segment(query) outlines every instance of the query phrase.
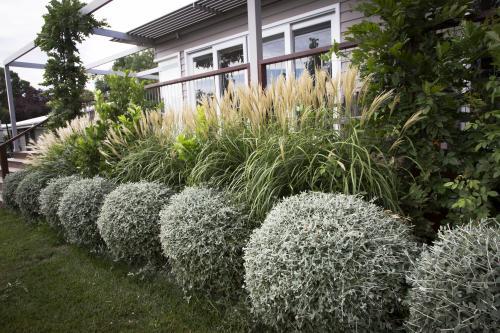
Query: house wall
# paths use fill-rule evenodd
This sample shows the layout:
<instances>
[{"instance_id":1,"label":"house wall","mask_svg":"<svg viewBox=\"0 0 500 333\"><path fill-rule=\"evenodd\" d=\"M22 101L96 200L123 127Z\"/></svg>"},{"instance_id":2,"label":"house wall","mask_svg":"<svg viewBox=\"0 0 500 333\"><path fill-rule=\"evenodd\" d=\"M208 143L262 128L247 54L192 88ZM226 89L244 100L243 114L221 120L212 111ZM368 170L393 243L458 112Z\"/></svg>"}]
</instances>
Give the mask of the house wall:
<instances>
[{"instance_id":1,"label":"house wall","mask_svg":"<svg viewBox=\"0 0 500 333\"><path fill-rule=\"evenodd\" d=\"M342 41L344 41L344 36L349 27L361 22L363 19L363 14L355 9L358 4L359 4L360 0L345 0L340 2L340 20L342 37Z\"/></svg>"},{"instance_id":2,"label":"house wall","mask_svg":"<svg viewBox=\"0 0 500 333\"><path fill-rule=\"evenodd\" d=\"M182 52L181 57L181 69L182 75L186 75L186 71L183 51L195 48L201 45L209 44L214 41L243 33L248 30L246 9L242 9L241 11L221 22L219 18L214 18L202 24L198 30L181 34L179 38L167 41L156 47L156 59L160 60L166 57ZM295 16L326 7L339 2L330 0L314 0L310 1L302 0L289 0L285 1L273 1L270 5L263 1L262 17L263 25L267 25ZM340 2L340 21L341 41L343 41L343 35L348 28L362 20L362 14L356 11L354 7L359 0L344 0Z\"/></svg>"}]
</instances>

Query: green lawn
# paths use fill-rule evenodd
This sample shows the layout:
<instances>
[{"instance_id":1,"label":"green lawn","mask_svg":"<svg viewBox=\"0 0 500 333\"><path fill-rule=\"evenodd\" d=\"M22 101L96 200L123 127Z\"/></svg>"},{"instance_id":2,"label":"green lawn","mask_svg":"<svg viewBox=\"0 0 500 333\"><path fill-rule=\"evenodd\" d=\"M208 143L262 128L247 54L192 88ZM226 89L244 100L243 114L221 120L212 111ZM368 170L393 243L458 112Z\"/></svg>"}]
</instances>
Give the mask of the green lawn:
<instances>
[{"instance_id":1,"label":"green lawn","mask_svg":"<svg viewBox=\"0 0 500 333\"><path fill-rule=\"evenodd\" d=\"M106 259L89 255L85 250L63 243L54 232L44 225L33 227L26 224L20 216L0 208L0 332L149 332L217 332L226 331L235 332L248 329L241 315L237 314L231 309L224 311L205 300L193 299L188 303L183 299L181 291L164 276L151 277L145 280L128 274L129 268Z\"/></svg>"}]
</instances>

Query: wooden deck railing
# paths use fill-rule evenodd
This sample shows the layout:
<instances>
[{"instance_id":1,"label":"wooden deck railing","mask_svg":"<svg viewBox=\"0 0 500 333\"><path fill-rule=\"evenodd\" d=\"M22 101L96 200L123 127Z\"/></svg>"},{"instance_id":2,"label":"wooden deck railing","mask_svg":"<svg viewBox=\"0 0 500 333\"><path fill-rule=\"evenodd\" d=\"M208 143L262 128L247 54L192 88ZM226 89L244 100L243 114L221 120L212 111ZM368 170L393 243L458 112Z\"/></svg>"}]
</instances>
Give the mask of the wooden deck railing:
<instances>
[{"instance_id":1,"label":"wooden deck railing","mask_svg":"<svg viewBox=\"0 0 500 333\"><path fill-rule=\"evenodd\" d=\"M247 73L246 77L250 80L250 64L246 63L238 65L211 71L199 74L193 75L147 85L145 87L148 98L160 102L164 99L161 88L177 85L182 86L178 91L183 93L188 90L182 85L192 83L200 80L215 79L225 74L243 71ZM259 64L259 82L261 86L265 88L268 82L267 73L268 66L275 64L283 63L316 56L330 52L332 46L327 46L308 50L262 60ZM353 48L357 46L355 43L345 42L338 45L339 50L345 50ZM179 98L183 98L187 96L179 96Z\"/></svg>"},{"instance_id":2,"label":"wooden deck railing","mask_svg":"<svg viewBox=\"0 0 500 333\"><path fill-rule=\"evenodd\" d=\"M170 85L188 82L213 77L219 76L219 75L231 73L243 70L248 70L250 64L246 63L238 65L224 68L203 73L187 76L176 79L171 80L152 84L145 86L145 89L151 89Z\"/></svg>"},{"instance_id":3,"label":"wooden deck railing","mask_svg":"<svg viewBox=\"0 0 500 333\"><path fill-rule=\"evenodd\" d=\"M312 57L328 53L332 48L332 46L326 46L307 50L270 58L264 59L259 63L260 68L259 69L259 82L262 87L265 88L268 82L267 73L267 67L270 65L289 62L305 58ZM346 50L351 49L356 47L358 45L355 43L349 42L339 43L338 48L340 50Z\"/></svg>"},{"instance_id":4,"label":"wooden deck railing","mask_svg":"<svg viewBox=\"0 0 500 333\"><path fill-rule=\"evenodd\" d=\"M8 152L7 148L16 141L27 134L29 134L37 128L43 125L48 122L49 118L44 120L19 133L15 136L4 142L0 144L0 159L1 175L4 179L9 172L8 157Z\"/></svg>"}]
</instances>

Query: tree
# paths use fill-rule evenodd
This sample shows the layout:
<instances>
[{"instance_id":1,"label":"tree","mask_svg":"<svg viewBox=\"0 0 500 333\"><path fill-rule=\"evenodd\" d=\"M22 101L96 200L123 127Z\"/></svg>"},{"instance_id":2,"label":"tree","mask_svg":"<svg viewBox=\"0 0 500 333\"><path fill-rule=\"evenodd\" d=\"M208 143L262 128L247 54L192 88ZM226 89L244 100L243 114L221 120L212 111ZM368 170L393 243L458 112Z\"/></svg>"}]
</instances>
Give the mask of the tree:
<instances>
[{"instance_id":1,"label":"tree","mask_svg":"<svg viewBox=\"0 0 500 333\"><path fill-rule=\"evenodd\" d=\"M105 21L98 21L91 15L81 15L80 10L85 5L78 0L51 0L47 7L48 13L43 16L44 24L41 31L38 35L35 42L49 57L45 68L43 85L49 87L47 94L50 99L50 104L52 111L50 126L54 128L61 126L67 121L73 119L81 113L82 101L82 95L87 81L87 77L76 44L80 43L91 34L94 28L102 27L106 25Z\"/></svg>"},{"instance_id":2,"label":"tree","mask_svg":"<svg viewBox=\"0 0 500 333\"><path fill-rule=\"evenodd\" d=\"M157 65L154 61L154 50L146 50L141 52L137 53L118 59L113 63L112 70L126 72L124 71L134 72L138 72L154 68ZM107 77L99 77L95 82L95 89L100 91L105 94L109 93L110 87Z\"/></svg>"},{"instance_id":3,"label":"tree","mask_svg":"<svg viewBox=\"0 0 500 333\"><path fill-rule=\"evenodd\" d=\"M365 21L350 28L348 40L358 43L358 48L352 52L352 62L359 66L363 77L371 76L372 82L369 93L372 97L383 91L393 90L398 94L399 102L394 109L387 107L384 111L371 115L369 128L373 137L387 154L393 155L408 172L401 174L403 207L421 226L430 224L435 228L444 223L465 223L472 219L499 215L500 174L498 167L500 160L500 83L498 70L500 63L500 32L498 0L471 1L467 0L410 0L398 1L370 0L359 7L366 17L379 17L376 22ZM481 19L485 9L490 11L485 21Z\"/></svg>"},{"instance_id":4,"label":"tree","mask_svg":"<svg viewBox=\"0 0 500 333\"><path fill-rule=\"evenodd\" d=\"M41 91L31 86L28 81L20 79L16 72L11 71L12 87L17 121L20 121L48 114L50 109L47 106L47 99L43 95ZM0 121L3 123L10 123L10 119L5 81L4 68L0 68Z\"/></svg>"}]
</instances>

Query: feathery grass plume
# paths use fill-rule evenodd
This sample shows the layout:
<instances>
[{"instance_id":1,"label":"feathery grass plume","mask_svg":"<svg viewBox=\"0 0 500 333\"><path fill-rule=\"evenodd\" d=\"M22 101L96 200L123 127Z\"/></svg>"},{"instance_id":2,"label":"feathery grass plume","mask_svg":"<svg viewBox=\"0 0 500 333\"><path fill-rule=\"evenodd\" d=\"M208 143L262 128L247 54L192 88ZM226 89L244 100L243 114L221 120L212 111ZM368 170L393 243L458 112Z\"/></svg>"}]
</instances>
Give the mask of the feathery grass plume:
<instances>
[{"instance_id":1,"label":"feathery grass plume","mask_svg":"<svg viewBox=\"0 0 500 333\"><path fill-rule=\"evenodd\" d=\"M68 140L75 135L82 134L84 133L86 128L90 126L93 122L90 116L87 115L79 117L67 122L65 127L61 127L56 129L42 134L37 140L36 144L30 146L30 150L36 153L29 156L28 161L31 164L36 165L42 163L45 157L50 154L51 149L55 146L64 144Z\"/></svg>"},{"instance_id":2,"label":"feathery grass plume","mask_svg":"<svg viewBox=\"0 0 500 333\"><path fill-rule=\"evenodd\" d=\"M402 128L402 133L403 133L409 128L419 121L423 119L426 116L422 114L424 114L425 110L419 110L410 117L405 123Z\"/></svg>"},{"instance_id":3,"label":"feathery grass plume","mask_svg":"<svg viewBox=\"0 0 500 333\"><path fill-rule=\"evenodd\" d=\"M37 170L53 177L67 176L81 172L76 163L78 156L74 145L77 139L86 134L86 129L94 122L87 114L86 116L79 117L67 122L65 127L58 128L53 131L42 134L35 145L31 146L32 151L36 154L31 154L28 159L28 163L34 166Z\"/></svg>"},{"instance_id":4,"label":"feathery grass plume","mask_svg":"<svg viewBox=\"0 0 500 333\"><path fill-rule=\"evenodd\" d=\"M101 150L101 154L106 157L108 163L119 160L125 156L130 148L149 138L153 137L157 139L160 144L165 144L171 141L173 136L179 131L178 119L173 111L169 111L165 113L158 111L144 112L137 122L130 128L126 124L121 124L112 128L108 132L107 137Z\"/></svg>"},{"instance_id":5,"label":"feathery grass plume","mask_svg":"<svg viewBox=\"0 0 500 333\"><path fill-rule=\"evenodd\" d=\"M380 108L389 102L394 98L394 92L395 91L391 90L377 95L369 105L365 105L362 109L361 117L361 121L362 125L364 125L372 118L376 111L380 110Z\"/></svg>"}]
</instances>

